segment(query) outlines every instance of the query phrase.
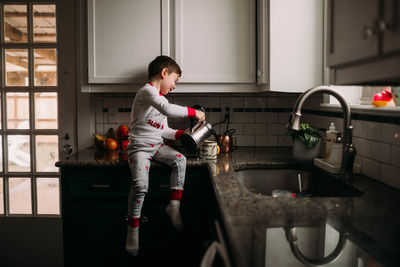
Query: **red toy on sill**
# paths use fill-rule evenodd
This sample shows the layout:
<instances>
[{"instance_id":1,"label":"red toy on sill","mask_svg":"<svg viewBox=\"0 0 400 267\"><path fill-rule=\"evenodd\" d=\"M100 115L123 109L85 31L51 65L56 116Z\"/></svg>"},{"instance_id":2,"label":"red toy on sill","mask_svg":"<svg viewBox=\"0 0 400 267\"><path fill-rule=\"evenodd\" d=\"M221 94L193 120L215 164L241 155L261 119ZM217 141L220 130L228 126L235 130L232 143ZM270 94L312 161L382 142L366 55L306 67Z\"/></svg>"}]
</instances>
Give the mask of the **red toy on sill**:
<instances>
[{"instance_id":1,"label":"red toy on sill","mask_svg":"<svg viewBox=\"0 0 400 267\"><path fill-rule=\"evenodd\" d=\"M380 107L385 106L392 100L392 95L391 90L387 89L388 90L383 91L380 93L375 94L373 98L372 104L376 107Z\"/></svg>"}]
</instances>

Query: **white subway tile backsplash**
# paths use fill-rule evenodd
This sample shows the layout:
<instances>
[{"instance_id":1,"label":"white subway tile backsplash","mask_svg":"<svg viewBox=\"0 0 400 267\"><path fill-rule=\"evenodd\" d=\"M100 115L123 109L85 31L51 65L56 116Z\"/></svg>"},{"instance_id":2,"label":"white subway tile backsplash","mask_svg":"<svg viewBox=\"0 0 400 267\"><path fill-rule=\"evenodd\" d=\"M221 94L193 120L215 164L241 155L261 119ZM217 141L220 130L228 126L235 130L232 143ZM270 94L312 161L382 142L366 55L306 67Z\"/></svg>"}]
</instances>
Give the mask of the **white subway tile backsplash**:
<instances>
[{"instance_id":1,"label":"white subway tile backsplash","mask_svg":"<svg viewBox=\"0 0 400 267\"><path fill-rule=\"evenodd\" d=\"M254 136L252 135L236 135L236 138L237 146L254 146Z\"/></svg>"},{"instance_id":2,"label":"white subway tile backsplash","mask_svg":"<svg viewBox=\"0 0 400 267\"><path fill-rule=\"evenodd\" d=\"M178 96L174 96L172 103L183 106L189 107L193 107L197 102L196 97Z\"/></svg>"},{"instance_id":3,"label":"white subway tile backsplash","mask_svg":"<svg viewBox=\"0 0 400 267\"><path fill-rule=\"evenodd\" d=\"M363 156L362 158L361 156L357 154L355 158L355 160L353 168L353 172L356 174L357 174L361 173L361 169Z\"/></svg>"},{"instance_id":4,"label":"white subway tile backsplash","mask_svg":"<svg viewBox=\"0 0 400 267\"><path fill-rule=\"evenodd\" d=\"M363 158L362 163L362 173L372 178L379 180L380 176L380 168L379 163L373 160L367 158Z\"/></svg>"},{"instance_id":5,"label":"white subway tile backsplash","mask_svg":"<svg viewBox=\"0 0 400 267\"><path fill-rule=\"evenodd\" d=\"M231 122L234 123L254 123L254 112L231 112Z\"/></svg>"},{"instance_id":6,"label":"white subway tile backsplash","mask_svg":"<svg viewBox=\"0 0 400 267\"><path fill-rule=\"evenodd\" d=\"M131 108L133 104L134 98L135 97L126 97L126 101L125 108Z\"/></svg>"},{"instance_id":7,"label":"white subway tile backsplash","mask_svg":"<svg viewBox=\"0 0 400 267\"><path fill-rule=\"evenodd\" d=\"M104 116L103 107L101 102L96 102L95 105L95 123L103 123L104 121Z\"/></svg>"},{"instance_id":8,"label":"white subway tile backsplash","mask_svg":"<svg viewBox=\"0 0 400 267\"><path fill-rule=\"evenodd\" d=\"M228 128L228 130L231 129L235 129L235 131L234 135L243 135L244 131L243 130L243 124L241 124L231 123ZM224 124L221 126L221 130L224 131L226 130L227 126L228 125Z\"/></svg>"},{"instance_id":9,"label":"white subway tile backsplash","mask_svg":"<svg viewBox=\"0 0 400 267\"><path fill-rule=\"evenodd\" d=\"M278 136L262 135L258 135L256 136L255 137L255 142L256 146L278 146Z\"/></svg>"},{"instance_id":10,"label":"white subway tile backsplash","mask_svg":"<svg viewBox=\"0 0 400 267\"><path fill-rule=\"evenodd\" d=\"M371 158L376 161L384 163L386 162L386 163L390 162L390 160L391 146L386 144L375 142L371 142Z\"/></svg>"},{"instance_id":11,"label":"white subway tile backsplash","mask_svg":"<svg viewBox=\"0 0 400 267\"><path fill-rule=\"evenodd\" d=\"M207 121L212 124L217 123L223 120L221 116L221 112L206 112L206 121Z\"/></svg>"},{"instance_id":12,"label":"white subway tile backsplash","mask_svg":"<svg viewBox=\"0 0 400 267\"><path fill-rule=\"evenodd\" d=\"M400 126L398 125L386 123L382 123L381 126L382 129L381 134L382 134L380 140L384 143L386 143L396 145L400 145Z\"/></svg>"},{"instance_id":13,"label":"white subway tile backsplash","mask_svg":"<svg viewBox=\"0 0 400 267\"><path fill-rule=\"evenodd\" d=\"M293 146L292 138L289 136L278 136L278 144L280 147L283 146Z\"/></svg>"},{"instance_id":14,"label":"white subway tile backsplash","mask_svg":"<svg viewBox=\"0 0 400 267\"><path fill-rule=\"evenodd\" d=\"M129 125L130 123L131 116L130 112L119 112L119 116L118 121L120 124L124 124Z\"/></svg>"},{"instance_id":15,"label":"white subway tile backsplash","mask_svg":"<svg viewBox=\"0 0 400 267\"><path fill-rule=\"evenodd\" d=\"M370 140L381 140L381 126L380 124L376 122L364 121L363 124L363 137Z\"/></svg>"},{"instance_id":16,"label":"white subway tile backsplash","mask_svg":"<svg viewBox=\"0 0 400 267\"><path fill-rule=\"evenodd\" d=\"M391 145L391 158L390 163L395 166L398 167L400 167L400 146Z\"/></svg>"},{"instance_id":17,"label":"white subway tile backsplash","mask_svg":"<svg viewBox=\"0 0 400 267\"><path fill-rule=\"evenodd\" d=\"M111 123L116 123L120 122L118 121L119 116L118 107L109 107L108 110L108 121L106 122Z\"/></svg>"},{"instance_id":18,"label":"white subway tile backsplash","mask_svg":"<svg viewBox=\"0 0 400 267\"><path fill-rule=\"evenodd\" d=\"M265 108L266 106L266 97L245 97L244 96L243 101L244 108Z\"/></svg>"},{"instance_id":19,"label":"white subway tile backsplash","mask_svg":"<svg viewBox=\"0 0 400 267\"><path fill-rule=\"evenodd\" d=\"M263 135L267 134L267 125L265 124L246 124L243 128L243 133L246 135Z\"/></svg>"},{"instance_id":20,"label":"white subway tile backsplash","mask_svg":"<svg viewBox=\"0 0 400 267\"><path fill-rule=\"evenodd\" d=\"M278 115L278 123L286 123L284 124L288 123L289 117L291 113L289 112L279 112Z\"/></svg>"},{"instance_id":21,"label":"white subway tile backsplash","mask_svg":"<svg viewBox=\"0 0 400 267\"><path fill-rule=\"evenodd\" d=\"M255 115L255 122L258 123L277 123L278 121L278 112L256 112Z\"/></svg>"},{"instance_id":22,"label":"white subway tile backsplash","mask_svg":"<svg viewBox=\"0 0 400 267\"><path fill-rule=\"evenodd\" d=\"M267 134L270 135L285 135L287 132L286 124L268 124L267 130Z\"/></svg>"},{"instance_id":23,"label":"white subway tile backsplash","mask_svg":"<svg viewBox=\"0 0 400 267\"><path fill-rule=\"evenodd\" d=\"M103 97L103 107L109 108L112 107L125 107L126 104L125 97L114 97L110 96L108 97Z\"/></svg>"},{"instance_id":24,"label":"white subway tile backsplash","mask_svg":"<svg viewBox=\"0 0 400 267\"><path fill-rule=\"evenodd\" d=\"M362 129L363 121L359 120L353 120L351 121L353 128L353 136L358 137L362 137Z\"/></svg>"},{"instance_id":25,"label":"white subway tile backsplash","mask_svg":"<svg viewBox=\"0 0 400 267\"><path fill-rule=\"evenodd\" d=\"M370 157L371 151L371 142L368 140L361 138L354 138L354 145L357 151L357 154L364 157Z\"/></svg>"},{"instance_id":26,"label":"white subway tile backsplash","mask_svg":"<svg viewBox=\"0 0 400 267\"><path fill-rule=\"evenodd\" d=\"M277 96L278 97L273 97L269 96L267 99L267 107L270 108L290 108L294 107L290 105L290 98L281 97Z\"/></svg>"},{"instance_id":27,"label":"white subway tile backsplash","mask_svg":"<svg viewBox=\"0 0 400 267\"><path fill-rule=\"evenodd\" d=\"M243 103L243 97L221 97L220 102L221 102L221 106L225 111L225 107L236 108L243 108L244 104Z\"/></svg>"},{"instance_id":28,"label":"white subway tile backsplash","mask_svg":"<svg viewBox=\"0 0 400 267\"><path fill-rule=\"evenodd\" d=\"M197 104L205 108L215 108L220 107L220 99L217 97L197 97Z\"/></svg>"},{"instance_id":29,"label":"white subway tile backsplash","mask_svg":"<svg viewBox=\"0 0 400 267\"><path fill-rule=\"evenodd\" d=\"M95 126L95 133L102 135L104 132L104 124L102 123L96 123Z\"/></svg>"},{"instance_id":30,"label":"white subway tile backsplash","mask_svg":"<svg viewBox=\"0 0 400 267\"><path fill-rule=\"evenodd\" d=\"M396 167L385 164L381 164L380 166L380 170L381 174L380 174L382 182L383 182L398 189L400 189L400 168L396 168Z\"/></svg>"}]
</instances>

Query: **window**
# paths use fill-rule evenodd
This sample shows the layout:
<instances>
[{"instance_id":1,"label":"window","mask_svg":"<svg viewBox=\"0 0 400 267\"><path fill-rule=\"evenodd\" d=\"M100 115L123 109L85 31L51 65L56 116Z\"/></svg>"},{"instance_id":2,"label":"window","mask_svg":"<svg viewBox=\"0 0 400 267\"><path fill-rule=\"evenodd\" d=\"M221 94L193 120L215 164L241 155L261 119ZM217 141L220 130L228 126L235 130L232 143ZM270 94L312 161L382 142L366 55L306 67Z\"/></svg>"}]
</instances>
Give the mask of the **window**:
<instances>
[{"instance_id":1,"label":"window","mask_svg":"<svg viewBox=\"0 0 400 267\"><path fill-rule=\"evenodd\" d=\"M54 166L58 158L58 54L57 41L56 4L51 2L33 4L21 2L8 4L6 0L0 5L2 34L0 46L4 61L1 61L1 74L0 108L0 216L60 216L60 186L58 169Z\"/></svg>"},{"instance_id":2,"label":"window","mask_svg":"<svg viewBox=\"0 0 400 267\"><path fill-rule=\"evenodd\" d=\"M358 105L361 110L363 107L368 108L372 105L373 96L377 93L387 90L391 90L391 86L343 86L331 85L330 87L340 92L345 98L349 105ZM339 104L338 100L334 96L329 96L329 100L328 104ZM395 105L393 101L390 101L387 105L387 107L394 107Z\"/></svg>"}]
</instances>

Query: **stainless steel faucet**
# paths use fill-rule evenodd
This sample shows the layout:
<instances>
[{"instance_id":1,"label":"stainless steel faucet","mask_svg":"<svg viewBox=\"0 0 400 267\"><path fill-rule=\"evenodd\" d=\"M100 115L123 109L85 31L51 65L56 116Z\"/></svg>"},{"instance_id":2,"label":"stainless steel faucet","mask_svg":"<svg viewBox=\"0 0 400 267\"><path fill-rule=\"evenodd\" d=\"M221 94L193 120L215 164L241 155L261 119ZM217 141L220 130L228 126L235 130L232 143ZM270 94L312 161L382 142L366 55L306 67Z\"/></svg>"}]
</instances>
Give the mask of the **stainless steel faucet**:
<instances>
[{"instance_id":1,"label":"stainless steel faucet","mask_svg":"<svg viewBox=\"0 0 400 267\"><path fill-rule=\"evenodd\" d=\"M340 103L344 114L343 123L344 134L343 147L341 169L340 173L342 177L350 179L354 179L353 172L353 166L356 153L356 149L352 143L353 130L353 126L351 124L351 116L350 107L341 93L327 86L317 86L306 91L300 95L296 102L292 113L289 118L289 122L287 128L295 130L299 130L299 126L300 122L302 105L308 97L314 94L319 92L328 94L334 96Z\"/></svg>"}]
</instances>

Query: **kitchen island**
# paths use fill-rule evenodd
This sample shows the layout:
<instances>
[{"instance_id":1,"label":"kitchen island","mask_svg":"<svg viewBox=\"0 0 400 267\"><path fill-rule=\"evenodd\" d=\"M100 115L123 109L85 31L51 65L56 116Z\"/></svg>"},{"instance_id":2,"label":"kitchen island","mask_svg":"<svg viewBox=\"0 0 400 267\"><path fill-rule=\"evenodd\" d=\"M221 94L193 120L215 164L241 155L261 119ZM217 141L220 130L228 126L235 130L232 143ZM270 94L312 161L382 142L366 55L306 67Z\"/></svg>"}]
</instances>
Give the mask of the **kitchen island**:
<instances>
[{"instance_id":1,"label":"kitchen island","mask_svg":"<svg viewBox=\"0 0 400 267\"><path fill-rule=\"evenodd\" d=\"M277 198L252 192L239 181L235 172L242 169L308 169L313 167L296 163L291 156L291 148L245 148L241 147L230 154L220 154L217 160L203 160L195 158L187 158L188 176L192 167L208 170L213 192L218 207L220 224L224 234L226 248L233 266L278 266L292 260L301 266L290 252L284 229L296 227L300 244L301 230L315 229L305 235L310 241L300 248L308 256L314 255L320 258L328 255L333 249L337 241L334 234L326 235L327 232L345 235L347 240L344 250L338 260L331 265L345 261L351 266L361 260L366 264L379 263L385 266L397 266L397 255L400 255L400 247L397 243L400 239L400 198L399 191L362 175L356 175L354 181L343 181L364 193L360 196L352 197L323 197ZM93 148L88 148L56 163L63 176L63 169L80 167L99 168L118 168L129 174L129 167L123 152L117 153L98 151ZM151 170L164 167L159 163L152 163ZM276 255L276 246L284 255ZM306 244L315 244L309 249Z\"/></svg>"}]
</instances>

